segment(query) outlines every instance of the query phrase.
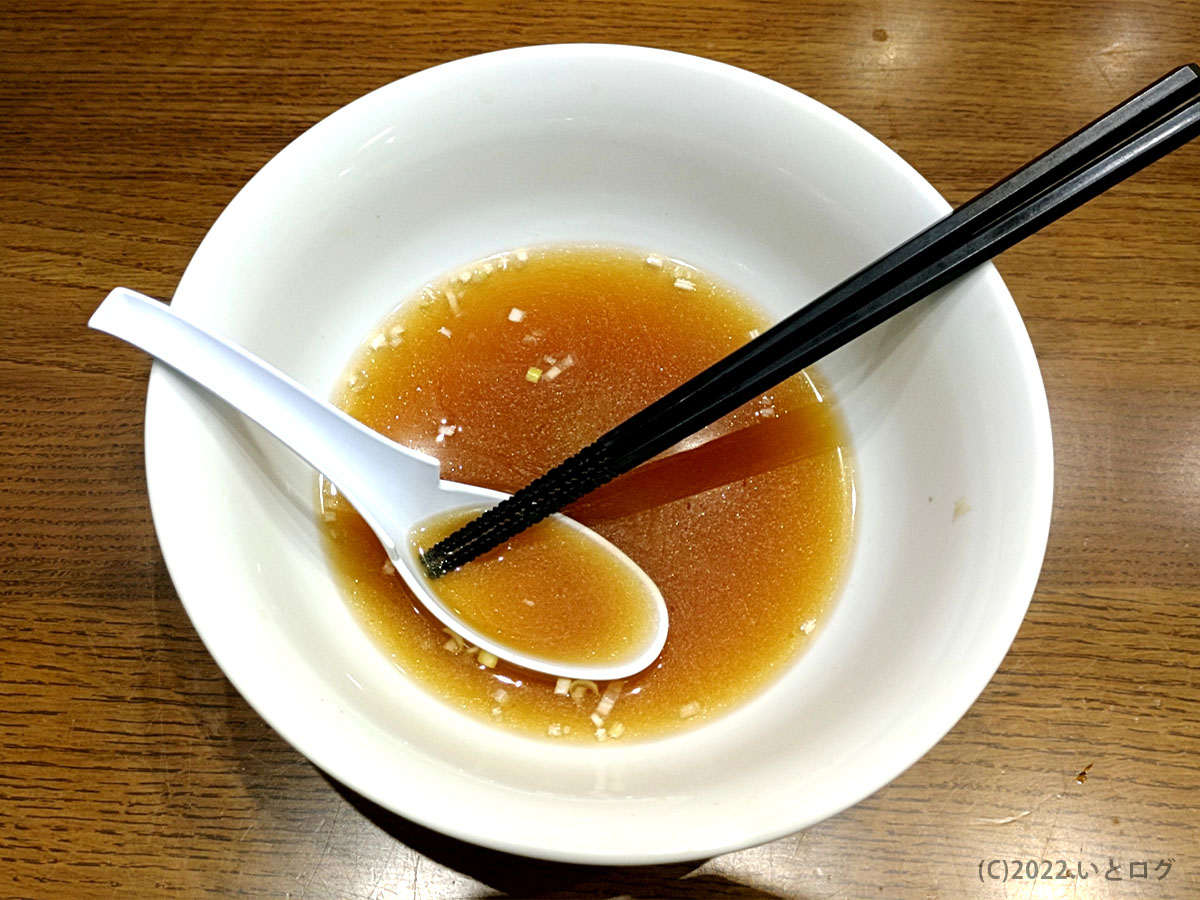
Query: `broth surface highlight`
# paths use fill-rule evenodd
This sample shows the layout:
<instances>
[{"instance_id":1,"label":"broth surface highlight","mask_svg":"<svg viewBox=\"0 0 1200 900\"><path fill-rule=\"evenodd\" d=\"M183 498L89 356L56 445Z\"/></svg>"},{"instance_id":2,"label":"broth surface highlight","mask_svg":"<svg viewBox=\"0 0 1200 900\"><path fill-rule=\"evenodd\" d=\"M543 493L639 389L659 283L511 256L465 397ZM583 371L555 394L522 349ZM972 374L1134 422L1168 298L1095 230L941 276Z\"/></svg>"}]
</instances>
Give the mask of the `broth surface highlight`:
<instances>
[{"instance_id":1,"label":"broth surface highlight","mask_svg":"<svg viewBox=\"0 0 1200 900\"><path fill-rule=\"evenodd\" d=\"M796 376L648 463L584 498L565 511L620 547L660 586L670 613L670 630L665 650L650 668L618 684L557 681L485 658L444 629L409 595L371 531L327 483L321 486L326 543L347 600L379 645L407 675L461 711L521 732L563 740L632 739L656 736L696 724L746 700L770 683L801 652L838 588L851 541L854 492L846 441L819 377L810 372ZM687 265L652 254L612 247L562 246L501 253L453 272L403 303L367 340L348 368L335 402L371 428L441 460L443 477L512 492L767 327L766 318L733 290Z\"/></svg>"}]
</instances>

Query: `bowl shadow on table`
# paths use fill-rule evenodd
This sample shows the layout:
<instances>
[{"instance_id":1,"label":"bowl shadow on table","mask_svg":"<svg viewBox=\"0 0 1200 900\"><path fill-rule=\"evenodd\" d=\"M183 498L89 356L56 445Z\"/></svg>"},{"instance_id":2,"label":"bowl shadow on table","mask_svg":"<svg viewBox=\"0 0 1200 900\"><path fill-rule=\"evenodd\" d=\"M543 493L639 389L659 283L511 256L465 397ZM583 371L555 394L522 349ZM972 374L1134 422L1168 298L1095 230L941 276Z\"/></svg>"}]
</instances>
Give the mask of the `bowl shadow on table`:
<instances>
[{"instance_id":1,"label":"bowl shadow on table","mask_svg":"<svg viewBox=\"0 0 1200 900\"><path fill-rule=\"evenodd\" d=\"M653 898L728 898L732 900L782 900L783 896L709 873L692 874L707 861L703 859L676 863L635 866L582 865L527 858L471 844L439 833L404 818L370 801L326 774L321 773L339 795L369 821L399 842L434 861L512 897L523 898L596 898L606 897ZM793 894L790 900L804 900Z\"/></svg>"}]
</instances>

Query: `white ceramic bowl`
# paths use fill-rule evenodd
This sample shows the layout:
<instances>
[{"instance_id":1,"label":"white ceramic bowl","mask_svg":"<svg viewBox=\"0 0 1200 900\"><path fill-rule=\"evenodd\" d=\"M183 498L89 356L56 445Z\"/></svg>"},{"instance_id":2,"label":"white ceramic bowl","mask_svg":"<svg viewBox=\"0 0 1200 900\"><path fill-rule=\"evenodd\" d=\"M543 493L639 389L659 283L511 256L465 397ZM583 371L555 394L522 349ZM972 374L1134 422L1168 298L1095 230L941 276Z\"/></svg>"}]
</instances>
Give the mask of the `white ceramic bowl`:
<instances>
[{"instance_id":1,"label":"white ceramic bowl","mask_svg":"<svg viewBox=\"0 0 1200 900\"><path fill-rule=\"evenodd\" d=\"M198 632L233 683L274 728L329 774L390 810L449 835L520 854L588 863L645 863L699 858L783 836L843 810L887 783L935 744L977 697L1002 659L1028 606L1044 551L1051 504L1051 441L1044 389L1023 324L997 272L988 266L837 354L822 366L840 400L856 453L859 494L856 545L842 597L810 650L767 691L742 708L694 731L655 742L568 747L508 735L461 717L404 680L363 634L339 597L317 539L312 473L265 434L157 367L147 400L147 471L153 514L171 576ZM824 106L767 79L703 59L632 47L576 45L518 49L453 62L388 85L338 111L298 138L257 174L224 211L196 253L174 297L175 308L243 343L323 395L371 325L422 282L467 261L513 246L578 239L640 245L693 262L739 287L781 317L947 211L947 205L917 173L875 139Z\"/></svg>"}]
</instances>

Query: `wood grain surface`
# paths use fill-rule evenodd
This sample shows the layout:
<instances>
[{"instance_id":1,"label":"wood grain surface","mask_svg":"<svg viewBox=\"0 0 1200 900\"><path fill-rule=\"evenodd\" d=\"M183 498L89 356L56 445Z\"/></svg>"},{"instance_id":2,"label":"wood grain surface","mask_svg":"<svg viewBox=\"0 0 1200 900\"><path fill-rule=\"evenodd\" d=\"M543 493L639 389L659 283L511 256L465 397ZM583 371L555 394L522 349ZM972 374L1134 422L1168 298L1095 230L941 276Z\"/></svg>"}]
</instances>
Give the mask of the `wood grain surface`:
<instances>
[{"instance_id":1,"label":"wood grain surface","mask_svg":"<svg viewBox=\"0 0 1200 900\"><path fill-rule=\"evenodd\" d=\"M1187 147L1003 256L998 264L1025 318L1045 376L1055 433L1056 489L1051 537L1040 584L1011 652L980 699L940 745L893 783L840 816L768 845L686 865L594 869L534 862L460 844L393 816L332 783L264 724L225 680L188 623L161 561L146 500L141 447L147 359L83 327L106 289L121 282L169 297L201 236L239 187L292 137L333 110L381 84L445 60L504 47L562 41L632 42L700 54L762 73L837 108L891 145L957 203L1175 65L1200 58L1200 6L1194 0L817 2L548 0L538 3L237 0L207 3L8 0L0 5L0 730L0 898L253 896L323 898L597 897L862 898L1198 898L1200 886L1200 145ZM992 880L989 860L1059 860L1088 878Z\"/></svg>"}]
</instances>

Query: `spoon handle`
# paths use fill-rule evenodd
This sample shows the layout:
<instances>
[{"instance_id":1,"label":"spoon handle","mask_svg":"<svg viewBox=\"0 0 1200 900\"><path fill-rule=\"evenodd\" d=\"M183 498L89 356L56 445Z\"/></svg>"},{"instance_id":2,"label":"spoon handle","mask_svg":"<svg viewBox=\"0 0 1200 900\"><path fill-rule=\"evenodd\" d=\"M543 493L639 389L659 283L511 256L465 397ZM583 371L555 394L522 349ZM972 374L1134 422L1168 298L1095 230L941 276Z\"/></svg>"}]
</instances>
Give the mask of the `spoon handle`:
<instances>
[{"instance_id":1,"label":"spoon handle","mask_svg":"<svg viewBox=\"0 0 1200 900\"><path fill-rule=\"evenodd\" d=\"M423 497L437 488L440 466L437 459L394 443L313 394L289 376L240 347L181 318L165 304L124 287L112 290L90 318L88 327L111 334L139 348L194 381L266 429L335 484L386 544L385 536L403 535L428 504ZM397 477L406 481L407 492L386 490ZM387 491L388 504L359 503ZM406 492L411 494L411 507L405 510L394 507ZM392 521L379 521L383 515Z\"/></svg>"}]
</instances>

